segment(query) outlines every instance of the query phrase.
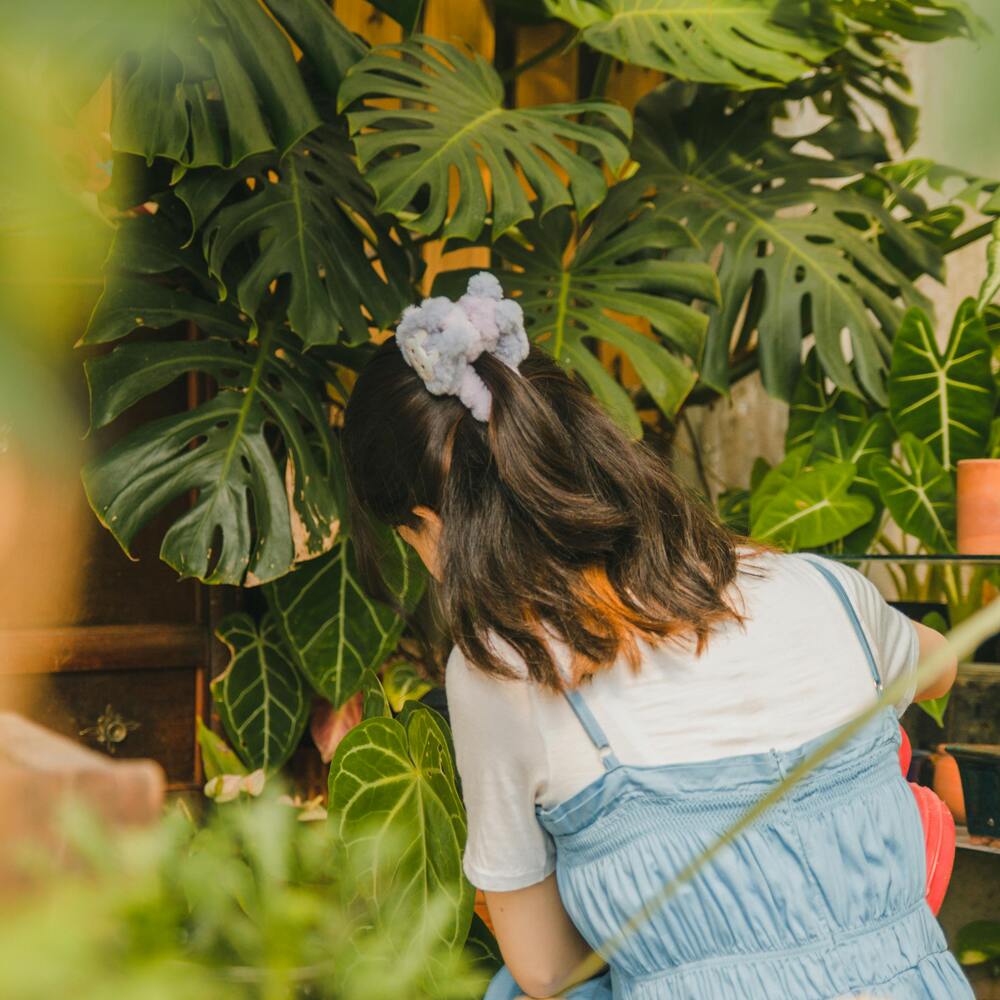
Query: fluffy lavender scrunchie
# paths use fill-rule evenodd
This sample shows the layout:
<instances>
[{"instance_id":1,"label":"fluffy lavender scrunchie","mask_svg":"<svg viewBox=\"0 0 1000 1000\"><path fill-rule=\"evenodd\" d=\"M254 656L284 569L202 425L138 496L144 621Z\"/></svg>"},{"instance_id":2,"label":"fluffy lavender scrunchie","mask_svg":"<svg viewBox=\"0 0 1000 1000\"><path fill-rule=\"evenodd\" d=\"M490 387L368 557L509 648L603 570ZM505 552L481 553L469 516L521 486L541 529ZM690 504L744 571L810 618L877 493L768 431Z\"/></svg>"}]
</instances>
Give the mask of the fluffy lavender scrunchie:
<instances>
[{"instance_id":1,"label":"fluffy lavender scrunchie","mask_svg":"<svg viewBox=\"0 0 1000 1000\"><path fill-rule=\"evenodd\" d=\"M466 293L456 302L444 297L430 297L405 309L396 330L396 339L405 360L420 375L429 391L436 395L457 395L479 421L488 421L492 399L490 391L471 365L483 351L493 354L514 370L528 354L529 344L524 325L522 308L515 300L504 299L500 283L492 273L484 271L473 276L469 281Z\"/></svg>"}]
</instances>

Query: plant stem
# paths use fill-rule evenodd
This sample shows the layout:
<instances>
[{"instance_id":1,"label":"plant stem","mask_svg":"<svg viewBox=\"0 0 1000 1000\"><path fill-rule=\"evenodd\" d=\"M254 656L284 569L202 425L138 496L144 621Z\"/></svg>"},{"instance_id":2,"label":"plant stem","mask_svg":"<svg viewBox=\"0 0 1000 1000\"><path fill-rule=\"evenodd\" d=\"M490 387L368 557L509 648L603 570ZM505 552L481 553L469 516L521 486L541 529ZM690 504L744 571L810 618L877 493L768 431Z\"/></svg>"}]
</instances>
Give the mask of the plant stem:
<instances>
[{"instance_id":1,"label":"plant stem","mask_svg":"<svg viewBox=\"0 0 1000 1000\"><path fill-rule=\"evenodd\" d=\"M543 62L566 47L576 33L576 29L569 25L560 37L554 42L520 63L506 70L500 74L502 80L505 84L510 82L526 71Z\"/></svg>"},{"instance_id":2,"label":"plant stem","mask_svg":"<svg viewBox=\"0 0 1000 1000\"><path fill-rule=\"evenodd\" d=\"M592 98L599 98L604 96L610 74L613 57L603 52L599 57L589 95Z\"/></svg>"},{"instance_id":3,"label":"plant stem","mask_svg":"<svg viewBox=\"0 0 1000 1000\"><path fill-rule=\"evenodd\" d=\"M958 236L954 237L946 243L942 245L941 249L944 254L951 253L979 240L991 234L996 219L990 219L990 220Z\"/></svg>"}]
</instances>

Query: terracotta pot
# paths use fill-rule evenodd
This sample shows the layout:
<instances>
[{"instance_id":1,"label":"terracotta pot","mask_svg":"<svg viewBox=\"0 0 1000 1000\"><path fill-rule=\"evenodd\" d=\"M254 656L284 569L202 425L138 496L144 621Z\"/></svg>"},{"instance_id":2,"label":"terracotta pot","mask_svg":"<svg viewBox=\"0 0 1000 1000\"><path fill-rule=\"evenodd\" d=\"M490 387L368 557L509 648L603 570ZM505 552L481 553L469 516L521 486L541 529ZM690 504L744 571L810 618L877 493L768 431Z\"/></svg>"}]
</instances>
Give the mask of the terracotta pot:
<instances>
[{"instance_id":1,"label":"terracotta pot","mask_svg":"<svg viewBox=\"0 0 1000 1000\"><path fill-rule=\"evenodd\" d=\"M963 790L957 760L940 747L932 756L934 767L933 790L947 805L957 824L966 825L966 813Z\"/></svg>"},{"instance_id":2,"label":"terracotta pot","mask_svg":"<svg viewBox=\"0 0 1000 1000\"><path fill-rule=\"evenodd\" d=\"M968 459L959 461L957 472L957 540L959 553L989 555L1000 554L1000 459Z\"/></svg>"}]
</instances>

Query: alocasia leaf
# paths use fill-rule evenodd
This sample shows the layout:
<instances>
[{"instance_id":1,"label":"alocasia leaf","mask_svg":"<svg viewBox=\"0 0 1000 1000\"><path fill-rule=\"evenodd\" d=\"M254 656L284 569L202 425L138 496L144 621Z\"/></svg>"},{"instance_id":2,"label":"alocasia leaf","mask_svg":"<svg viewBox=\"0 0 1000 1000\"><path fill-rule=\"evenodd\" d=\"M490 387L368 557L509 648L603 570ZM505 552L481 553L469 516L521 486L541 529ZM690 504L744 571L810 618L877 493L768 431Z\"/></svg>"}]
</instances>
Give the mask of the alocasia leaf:
<instances>
[{"instance_id":1,"label":"alocasia leaf","mask_svg":"<svg viewBox=\"0 0 1000 1000\"><path fill-rule=\"evenodd\" d=\"M270 297L271 282L287 278L290 284L287 314L289 324L307 345L331 343L343 337L350 343L366 343L371 323L383 329L395 320L410 297L413 265L389 218L376 212L373 195L358 170L350 141L336 126L323 125L282 156L252 157L232 171L207 170L189 172L175 190L187 205L212 275L224 289L229 285L241 310L254 319Z\"/></svg>"},{"instance_id":2,"label":"alocasia leaf","mask_svg":"<svg viewBox=\"0 0 1000 1000\"><path fill-rule=\"evenodd\" d=\"M543 214L556 206L572 204L584 215L602 200L607 187L601 163L617 174L626 161L631 118L620 105L596 100L523 108L505 108L503 84L495 69L485 59L428 36L415 36L402 44L381 46L352 67L338 94L339 108L348 110L347 116L365 177L377 194L379 209L396 215L406 226L420 233L474 240L492 218L491 230L494 240L533 214L533 206L522 182L526 179ZM448 211L452 179L457 179L459 196L453 211ZM382 98L398 99L402 106L380 107L374 102ZM489 187L484 181L481 164L489 171ZM568 176L568 189L559 172Z\"/></svg>"},{"instance_id":3,"label":"alocasia leaf","mask_svg":"<svg viewBox=\"0 0 1000 1000\"><path fill-rule=\"evenodd\" d=\"M823 32L813 30L819 19L814 16L805 30L786 27L773 17L783 7L783 0L728 0L725 4L707 0L545 0L549 13L578 27L586 44L623 62L655 69L681 80L718 85L738 90L768 87L800 77L835 48L840 38L828 19L822 19Z\"/></svg>"},{"instance_id":4,"label":"alocasia leaf","mask_svg":"<svg viewBox=\"0 0 1000 1000\"><path fill-rule=\"evenodd\" d=\"M932 553L946 553L955 551L955 527L956 523L955 490L952 474L943 468L930 445L909 433L902 433L900 440L904 464L900 465L884 457L877 456L872 459L871 469L885 504L896 523L904 532L915 537Z\"/></svg>"},{"instance_id":5,"label":"alocasia leaf","mask_svg":"<svg viewBox=\"0 0 1000 1000\"><path fill-rule=\"evenodd\" d=\"M943 352L938 347L931 321L921 309L912 309L907 313L894 341L889 384L890 413L897 432L911 433L931 447L936 458L946 470L954 469L960 459L985 456L997 397L991 363L992 351L982 318L977 314L975 301L969 297L958 308L947 346Z\"/></svg>"},{"instance_id":6,"label":"alocasia leaf","mask_svg":"<svg viewBox=\"0 0 1000 1000\"><path fill-rule=\"evenodd\" d=\"M638 104L634 155L641 165L640 176L658 189L658 199L671 217L685 222L699 244L703 260L718 257L723 306L712 313L700 375L705 382L723 391L729 380L729 355L734 333L741 342L756 339L761 374L769 393L788 399L799 371L802 339L812 332L823 371L839 386L860 395L859 385L878 402L885 399L884 377L892 333L903 314L901 303L920 304L924 300L903 272L887 260L876 241L843 217L872 219L881 238L890 240L918 271L940 274L940 249L893 216L881 201L819 182L851 177L874 167L885 151L850 121L834 121L809 136L782 136L774 130L772 105L752 100L730 113L725 93L703 92L693 101L679 88L667 85L651 92ZM802 138L830 154L811 153L800 145ZM852 358L845 354L842 333L850 338Z\"/></svg>"},{"instance_id":7,"label":"alocasia leaf","mask_svg":"<svg viewBox=\"0 0 1000 1000\"><path fill-rule=\"evenodd\" d=\"M864 402L857 397L836 388L828 393L816 349L810 349L797 379L790 401L789 420L785 442L786 448L791 449L812 441L821 420L827 414L836 414L836 426L855 432L862 426L867 417L867 409Z\"/></svg>"},{"instance_id":8,"label":"alocasia leaf","mask_svg":"<svg viewBox=\"0 0 1000 1000\"><path fill-rule=\"evenodd\" d=\"M213 699L229 738L245 764L252 769L261 768L270 773L279 769L289 758L299 743L309 718L310 698L302 678L289 658L273 619L267 614L258 625L247 613L228 616L220 625L217 634L230 650L230 664L211 684Z\"/></svg>"},{"instance_id":9,"label":"alocasia leaf","mask_svg":"<svg viewBox=\"0 0 1000 1000\"><path fill-rule=\"evenodd\" d=\"M849 492L856 475L856 468L850 463L821 461L814 464L804 465L763 503L754 503L751 524L751 536L761 541L777 543L793 550L816 548L843 537L867 523L874 515L874 506L867 497Z\"/></svg>"},{"instance_id":10,"label":"alocasia leaf","mask_svg":"<svg viewBox=\"0 0 1000 1000\"><path fill-rule=\"evenodd\" d=\"M456 786L452 753L444 724L431 709L413 704L400 719L368 718L352 730L339 745L331 763L329 782L330 819L348 848L370 861L371 894L382 908L420 913L419 903L434 895L451 901L451 918L442 930L446 944L458 948L465 943L471 923L474 894L461 869L466 833L465 814Z\"/></svg>"},{"instance_id":11,"label":"alocasia leaf","mask_svg":"<svg viewBox=\"0 0 1000 1000\"><path fill-rule=\"evenodd\" d=\"M363 686L366 671L377 669L394 648L404 623L392 608L371 598L361 586L351 541L342 535L331 552L270 585L265 592L295 662L314 689L335 706L339 706ZM389 588L403 607L412 610L423 591L427 577L396 532L384 532L384 556L379 563Z\"/></svg>"}]
</instances>

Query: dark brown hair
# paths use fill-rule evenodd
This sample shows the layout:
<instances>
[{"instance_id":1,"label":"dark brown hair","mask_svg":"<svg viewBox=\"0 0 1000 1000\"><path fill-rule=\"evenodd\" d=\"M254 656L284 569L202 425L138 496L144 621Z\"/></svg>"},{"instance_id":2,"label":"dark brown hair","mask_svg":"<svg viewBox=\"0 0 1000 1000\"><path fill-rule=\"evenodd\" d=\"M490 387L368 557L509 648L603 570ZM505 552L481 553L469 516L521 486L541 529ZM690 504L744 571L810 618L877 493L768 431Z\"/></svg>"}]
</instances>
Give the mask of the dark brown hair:
<instances>
[{"instance_id":1,"label":"dark brown hair","mask_svg":"<svg viewBox=\"0 0 1000 1000\"><path fill-rule=\"evenodd\" d=\"M522 657L531 679L554 690L564 684L542 632L548 630L571 650L574 681L611 664L623 653L636 668L640 657L634 640L690 639L700 650L717 622L741 619L723 595L737 574L737 542L708 508L682 487L663 460L644 443L630 440L583 387L534 344L517 372L485 352L472 365L494 396L489 422L477 421L457 397L431 395L391 338L380 346L359 376L347 406L342 438L348 481L350 528L362 563L371 568L373 536L365 526L368 515L387 525L419 527L412 508L423 504L438 513L443 523L438 556L442 578L436 595L447 630L470 664L494 676L515 674L491 643L491 633L506 641Z\"/></svg>"}]
</instances>

